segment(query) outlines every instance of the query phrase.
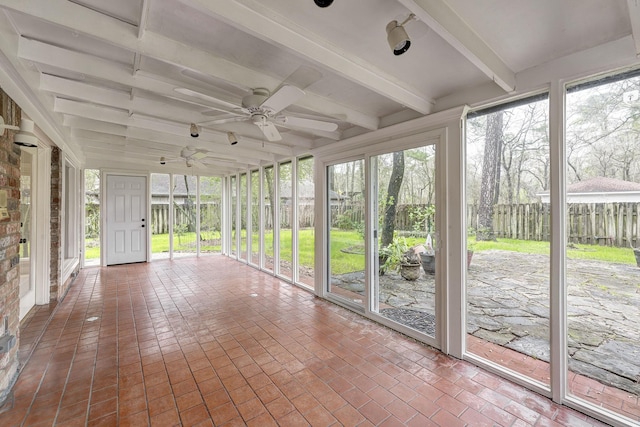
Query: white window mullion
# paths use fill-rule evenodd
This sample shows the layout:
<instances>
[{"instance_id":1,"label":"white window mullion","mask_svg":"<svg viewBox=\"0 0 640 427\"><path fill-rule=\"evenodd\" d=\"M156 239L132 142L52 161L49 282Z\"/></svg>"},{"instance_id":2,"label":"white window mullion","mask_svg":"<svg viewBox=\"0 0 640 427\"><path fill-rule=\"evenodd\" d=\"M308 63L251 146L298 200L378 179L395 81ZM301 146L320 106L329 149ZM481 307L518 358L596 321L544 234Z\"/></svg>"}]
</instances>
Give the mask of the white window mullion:
<instances>
[{"instance_id":1,"label":"white window mullion","mask_svg":"<svg viewBox=\"0 0 640 427\"><path fill-rule=\"evenodd\" d=\"M561 404L566 396L567 388L567 327L566 323L567 303L567 298L564 286L566 263L566 245L565 197L566 189L565 146L565 92L564 85L558 81L554 81L551 86L549 96L550 169L550 204L551 208L550 235L551 242L550 271L550 343L551 353L550 368L552 400Z\"/></svg>"},{"instance_id":2,"label":"white window mullion","mask_svg":"<svg viewBox=\"0 0 640 427\"><path fill-rule=\"evenodd\" d=\"M174 217L173 196L174 178L174 174L169 174L169 206L168 213L169 213L168 217L169 223L169 259L173 260L173 248L174 232L173 234L174 226Z\"/></svg>"},{"instance_id":3,"label":"white window mullion","mask_svg":"<svg viewBox=\"0 0 640 427\"><path fill-rule=\"evenodd\" d=\"M200 249L201 244L200 231L200 176L196 176L196 256L200 256Z\"/></svg>"}]
</instances>

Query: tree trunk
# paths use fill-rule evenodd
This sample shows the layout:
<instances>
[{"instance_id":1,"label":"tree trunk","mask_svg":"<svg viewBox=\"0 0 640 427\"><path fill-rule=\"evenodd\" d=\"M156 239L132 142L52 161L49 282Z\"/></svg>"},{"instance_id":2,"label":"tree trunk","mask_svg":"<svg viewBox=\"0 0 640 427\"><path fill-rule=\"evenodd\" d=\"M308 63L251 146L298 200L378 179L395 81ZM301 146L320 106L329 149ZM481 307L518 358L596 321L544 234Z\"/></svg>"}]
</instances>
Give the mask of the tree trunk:
<instances>
[{"instance_id":1,"label":"tree trunk","mask_svg":"<svg viewBox=\"0 0 640 427\"><path fill-rule=\"evenodd\" d=\"M478 228L476 237L478 241L485 240L496 240L493 227L493 207L497 200L499 191L499 182L500 158L503 135L503 113L501 111L487 115L486 139L483 163L482 176L478 210Z\"/></svg>"},{"instance_id":2,"label":"tree trunk","mask_svg":"<svg viewBox=\"0 0 640 427\"><path fill-rule=\"evenodd\" d=\"M385 209L381 235L381 247L385 247L392 243L394 234L396 213L398 198L404 175L404 151L393 153L393 168L388 186L387 197L385 205Z\"/></svg>"},{"instance_id":3,"label":"tree trunk","mask_svg":"<svg viewBox=\"0 0 640 427\"><path fill-rule=\"evenodd\" d=\"M273 185L274 187L273 178L273 167L264 169L265 178L267 189L267 196L270 204L271 230L275 227L275 207L274 192Z\"/></svg>"}]
</instances>

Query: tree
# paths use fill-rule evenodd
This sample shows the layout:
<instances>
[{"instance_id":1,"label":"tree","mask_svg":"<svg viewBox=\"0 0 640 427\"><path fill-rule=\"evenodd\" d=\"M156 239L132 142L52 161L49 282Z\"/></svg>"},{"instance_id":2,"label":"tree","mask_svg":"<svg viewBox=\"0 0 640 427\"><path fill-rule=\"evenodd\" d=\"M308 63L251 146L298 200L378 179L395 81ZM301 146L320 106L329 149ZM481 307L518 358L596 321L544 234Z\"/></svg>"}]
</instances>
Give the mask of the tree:
<instances>
[{"instance_id":1,"label":"tree","mask_svg":"<svg viewBox=\"0 0 640 427\"><path fill-rule=\"evenodd\" d=\"M478 211L478 221L477 240L495 240L493 225L493 207L497 200L499 193L499 186L500 180L499 176L503 134L503 111L498 111L487 116L486 134L486 138L483 162L481 187L480 192Z\"/></svg>"},{"instance_id":2,"label":"tree","mask_svg":"<svg viewBox=\"0 0 640 427\"><path fill-rule=\"evenodd\" d=\"M393 164L391 176L389 181L387 195L385 203L385 209L381 235L381 247L386 247L392 242L395 228L395 221L398 198L404 175L405 160L403 151L393 152Z\"/></svg>"}]
</instances>

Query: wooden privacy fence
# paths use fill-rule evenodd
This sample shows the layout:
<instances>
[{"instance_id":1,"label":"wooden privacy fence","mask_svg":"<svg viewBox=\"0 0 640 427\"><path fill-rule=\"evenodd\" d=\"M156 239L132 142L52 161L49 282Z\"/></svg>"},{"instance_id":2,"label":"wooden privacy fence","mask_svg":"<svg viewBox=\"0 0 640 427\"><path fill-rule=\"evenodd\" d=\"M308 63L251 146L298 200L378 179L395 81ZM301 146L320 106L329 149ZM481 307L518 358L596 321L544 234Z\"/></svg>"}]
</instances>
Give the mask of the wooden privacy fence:
<instances>
[{"instance_id":1,"label":"wooden privacy fence","mask_svg":"<svg viewBox=\"0 0 640 427\"><path fill-rule=\"evenodd\" d=\"M640 242L640 203L572 203L567 206L567 221L568 241L572 243L587 244L594 244L621 247L637 246ZM550 241L550 204L534 203L532 204L495 205L493 222L494 230L496 237L526 240ZM477 206L469 205L467 211L467 226L475 230L478 228L477 217Z\"/></svg>"},{"instance_id":2,"label":"wooden privacy fence","mask_svg":"<svg viewBox=\"0 0 640 427\"><path fill-rule=\"evenodd\" d=\"M169 205L166 203L155 203L151 205L151 224L152 234L165 234L169 232ZM201 229L209 231L220 231L220 205L213 203L208 204L202 203L200 208L201 222ZM174 224L189 224L192 220L186 210L182 209L174 209ZM194 211L193 213L195 216L195 207L193 207ZM185 207L181 203L180 207Z\"/></svg>"},{"instance_id":3,"label":"wooden privacy fence","mask_svg":"<svg viewBox=\"0 0 640 427\"><path fill-rule=\"evenodd\" d=\"M567 238L569 242L581 244L594 244L621 247L637 247L640 243L640 203L575 203L567 205ZM550 204L532 203L531 204L495 205L493 222L495 237L523 240L550 241ZM348 228L356 227L364 221L363 203L342 203L331 205L332 218L337 222L347 218L346 224ZM152 204L152 230L154 234L168 233L169 208L168 204ZM427 205L400 205L396 215L396 231L414 231L414 221L409 214L416 207L423 207ZM220 224L220 205L213 203L201 205L201 221L206 222L209 227L219 231ZM298 206L298 220L301 227L310 227L314 225L313 204ZM291 227L292 207L284 205L280 210L280 227L287 228ZM467 227L474 230L478 229L476 205L467 205ZM265 206L265 226L268 230L273 226L270 206ZM176 224L183 224L189 222L183 210L176 209ZM331 226L341 225L337 223Z\"/></svg>"}]
</instances>

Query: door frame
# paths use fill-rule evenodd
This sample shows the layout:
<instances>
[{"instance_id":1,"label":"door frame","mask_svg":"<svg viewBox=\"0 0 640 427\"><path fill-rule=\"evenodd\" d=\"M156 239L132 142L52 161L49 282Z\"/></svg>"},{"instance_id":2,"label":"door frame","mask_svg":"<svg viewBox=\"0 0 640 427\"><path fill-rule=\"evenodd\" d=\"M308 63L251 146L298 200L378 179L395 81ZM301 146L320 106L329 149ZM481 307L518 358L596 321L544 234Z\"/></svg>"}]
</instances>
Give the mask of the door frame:
<instances>
[{"instance_id":1,"label":"door frame","mask_svg":"<svg viewBox=\"0 0 640 427\"><path fill-rule=\"evenodd\" d=\"M107 187L106 185L108 176L121 176L142 177L146 177L146 201L145 206L146 216L150 223L151 203L151 181L149 172L142 173L138 171L118 170L110 170L102 169L100 175L100 222L101 226L100 233L100 264L103 268L107 266L107 249L108 242L107 233ZM146 227L146 251L145 262L151 261L151 238L150 227Z\"/></svg>"},{"instance_id":2,"label":"door frame","mask_svg":"<svg viewBox=\"0 0 640 427\"><path fill-rule=\"evenodd\" d=\"M438 225L441 257L438 261L440 295L437 302L440 306L438 332L438 346L442 352L461 358L464 351L465 321L464 277L466 270L466 234L464 218L465 211L463 203L465 195L451 190L461 188L464 182L464 170L462 166L464 148L461 143L464 132L464 118L469 107L465 105L385 127L369 133L342 140L338 149L330 145L311 150L316 161L315 166L315 200L316 235L315 244L315 294L326 299L326 286L328 267L326 250L327 236L324 227L327 221L327 166L359 156L366 157L365 167L369 167L369 159L373 155L398 149L412 148L412 144L420 145L432 135L438 134L440 138L438 153L439 198L436 202L439 210ZM365 234L367 265L372 265L373 252L370 248L371 218L367 212L366 220L368 229ZM364 316L374 318L374 313L365 310ZM366 182L366 191L371 191L371 184ZM423 337L413 337L421 341ZM369 193L367 200L372 200Z\"/></svg>"}]
</instances>

